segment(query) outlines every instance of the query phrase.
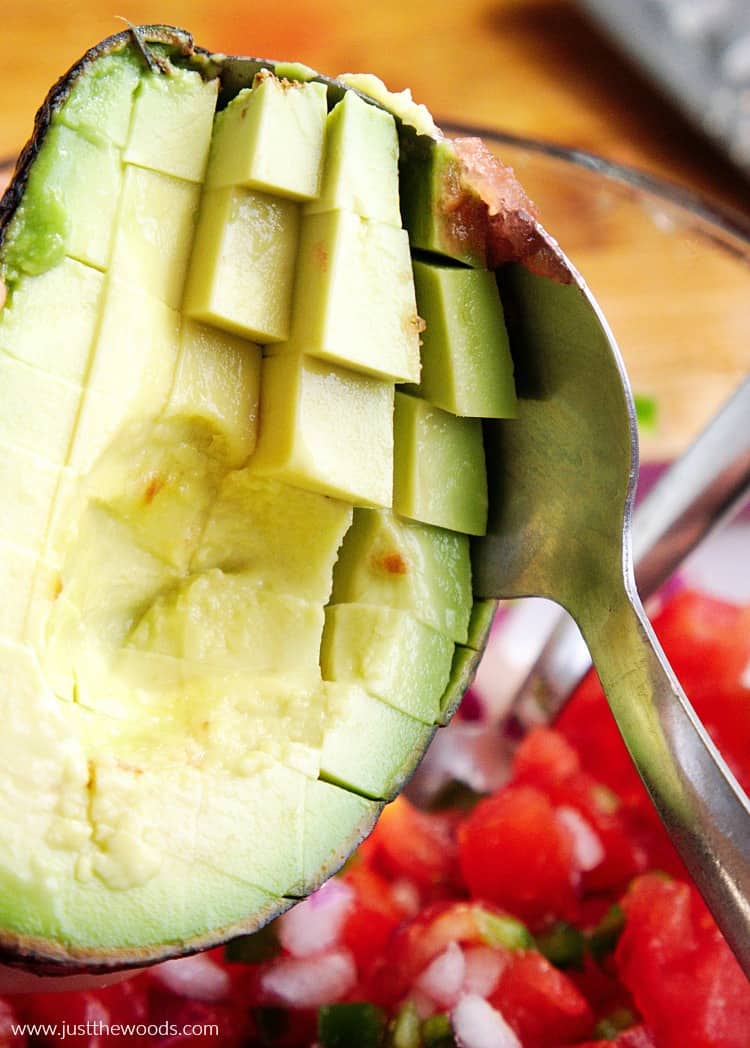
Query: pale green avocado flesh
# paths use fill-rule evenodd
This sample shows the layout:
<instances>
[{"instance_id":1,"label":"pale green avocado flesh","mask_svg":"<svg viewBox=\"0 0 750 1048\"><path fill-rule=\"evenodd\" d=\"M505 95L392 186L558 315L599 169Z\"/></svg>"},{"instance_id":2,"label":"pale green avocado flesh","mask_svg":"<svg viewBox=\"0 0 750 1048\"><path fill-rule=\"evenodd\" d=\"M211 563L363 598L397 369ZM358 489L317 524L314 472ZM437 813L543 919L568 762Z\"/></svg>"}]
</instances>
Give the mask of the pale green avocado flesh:
<instances>
[{"instance_id":1,"label":"pale green avocado flesh","mask_svg":"<svg viewBox=\"0 0 750 1048\"><path fill-rule=\"evenodd\" d=\"M255 929L337 869L405 781L470 679L495 606L472 600L469 537L485 530L486 486L480 416L512 415L514 392L502 311L491 274L418 263L417 297L409 246L441 248L429 221L401 226L398 123L383 106L317 81L305 67L284 66L285 80L264 69L228 99L215 74L221 63L180 57L178 49L154 42L151 67L128 34L116 46L79 69L55 110L0 248L0 269L8 294L0 315L0 574L0 720L0 948L32 963L84 968L141 963ZM408 195L404 215L427 206L441 175L428 165L400 182Z\"/></svg>"}]
</instances>

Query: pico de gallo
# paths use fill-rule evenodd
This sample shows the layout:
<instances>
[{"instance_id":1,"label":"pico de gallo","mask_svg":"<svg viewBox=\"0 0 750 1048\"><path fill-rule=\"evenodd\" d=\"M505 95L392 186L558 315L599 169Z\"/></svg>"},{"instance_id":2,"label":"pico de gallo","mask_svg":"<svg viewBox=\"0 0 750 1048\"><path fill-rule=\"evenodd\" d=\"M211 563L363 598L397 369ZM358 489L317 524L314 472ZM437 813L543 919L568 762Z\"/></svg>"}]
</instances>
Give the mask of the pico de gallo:
<instances>
[{"instance_id":1,"label":"pico de gallo","mask_svg":"<svg viewBox=\"0 0 750 1048\"><path fill-rule=\"evenodd\" d=\"M689 879L658 821L622 745L597 682L591 676L580 687L554 727L533 730L517 750L509 783L487 797L455 793L434 810L419 810L403 797L387 807L373 834L338 876L260 933L208 953L163 964L118 985L86 992L0 998L0 1048L29 1048L67 1043L93 1048L121 1045L196 1048L202 1045L291 1048L553 1048L564 1045L611 1048L746 1048L750 1045L750 986ZM654 619L657 632L694 705L744 787L750 787L750 609L685 590L676 593Z\"/></svg>"}]
</instances>

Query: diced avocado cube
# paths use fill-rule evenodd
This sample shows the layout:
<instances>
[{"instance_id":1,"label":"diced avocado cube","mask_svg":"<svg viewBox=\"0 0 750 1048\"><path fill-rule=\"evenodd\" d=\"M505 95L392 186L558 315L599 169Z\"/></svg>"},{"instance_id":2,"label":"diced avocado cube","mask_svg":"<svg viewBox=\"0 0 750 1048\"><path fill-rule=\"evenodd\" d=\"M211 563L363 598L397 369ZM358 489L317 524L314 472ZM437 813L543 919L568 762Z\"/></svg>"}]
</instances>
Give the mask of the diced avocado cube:
<instances>
[{"instance_id":1,"label":"diced avocado cube","mask_svg":"<svg viewBox=\"0 0 750 1048\"><path fill-rule=\"evenodd\" d=\"M0 605L0 635L4 640L19 641L23 639L26 615L31 596L38 559L36 555L29 550L0 539L0 589L3 595Z\"/></svg>"},{"instance_id":2,"label":"diced avocado cube","mask_svg":"<svg viewBox=\"0 0 750 1048\"><path fill-rule=\"evenodd\" d=\"M237 774L246 775L248 755L252 766L256 754L261 752L315 780L319 773L320 753L325 725L325 706L321 698L320 679L308 679L283 672L278 676L257 674L252 670L220 670L174 659L175 664L182 666L184 699L182 704L189 731L198 739L204 752L219 755L222 767L235 769ZM126 649L131 657L146 659L159 658L151 653Z\"/></svg>"},{"instance_id":3,"label":"diced avocado cube","mask_svg":"<svg viewBox=\"0 0 750 1048\"><path fill-rule=\"evenodd\" d=\"M44 539L54 497L61 473L61 468L30 452L8 445L0 445L0 504L2 508L2 517L0 523L0 539L35 549Z\"/></svg>"},{"instance_id":4,"label":"diced avocado cube","mask_svg":"<svg viewBox=\"0 0 750 1048\"><path fill-rule=\"evenodd\" d=\"M132 417L153 418L162 411L172 388L179 352L179 313L144 289L111 276L104 290L101 318L91 368L71 451L70 463L83 472L88 471L125 422Z\"/></svg>"},{"instance_id":5,"label":"diced avocado cube","mask_svg":"<svg viewBox=\"0 0 750 1048\"><path fill-rule=\"evenodd\" d=\"M304 884L308 886L307 890L316 888L341 865L351 851L369 832L383 807L382 803L355 794L337 785L320 780L308 782L306 789L304 849Z\"/></svg>"},{"instance_id":6,"label":"diced avocado cube","mask_svg":"<svg viewBox=\"0 0 750 1048\"><path fill-rule=\"evenodd\" d=\"M203 197L183 308L189 316L262 343L281 341L288 339L299 223L299 205L245 188L224 188L205 192Z\"/></svg>"},{"instance_id":7,"label":"diced avocado cube","mask_svg":"<svg viewBox=\"0 0 750 1048\"><path fill-rule=\"evenodd\" d=\"M222 870L246 883L259 885L269 891L285 895L298 885L302 876L305 823L305 800L308 778L299 772L259 754L258 769L241 776L220 769L204 777L205 796L198 815L195 839L186 841L185 857L190 861L192 855L213 868L219 856Z\"/></svg>"},{"instance_id":8,"label":"diced avocado cube","mask_svg":"<svg viewBox=\"0 0 750 1048\"><path fill-rule=\"evenodd\" d=\"M201 186L165 174L128 165L125 170L121 202L110 267L111 274L142 289L174 309L180 308L186 272L192 248Z\"/></svg>"},{"instance_id":9,"label":"diced avocado cube","mask_svg":"<svg viewBox=\"0 0 750 1048\"><path fill-rule=\"evenodd\" d=\"M243 89L216 118L206 182L208 187L243 186L296 199L309 199L318 196L327 110L326 87L322 83L280 80L267 69L256 74L252 89Z\"/></svg>"},{"instance_id":10,"label":"diced avocado cube","mask_svg":"<svg viewBox=\"0 0 750 1048\"><path fill-rule=\"evenodd\" d=\"M108 446L86 479L86 494L108 507L111 512L130 526L134 542L181 571L186 571L197 546L219 483L222 467L196 443L194 431L189 423L178 420L167 420L156 423L129 427L123 437Z\"/></svg>"},{"instance_id":11,"label":"diced avocado cube","mask_svg":"<svg viewBox=\"0 0 750 1048\"><path fill-rule=\"evenodd\" d=\"M391 503L393 459L393 385L368 376L355 373L303 355L286 354L264 359L262 366L260 431L256 451L248 466L254 472L361 505L387 506Z\"/></svg>"},{"instance_id":12,"label":"diced avocado cube","mask_svg":"<svg viewBox=\"0 0 750 1048\"><path fill-rule=\"evenodd\" d=\"M383 702L356 685L332 683L325 685L330 697L329 718L321 756L321 778L371 798L389 800L398 792L413 768L417 755L423 751L434 729Z\"/></svg>"},{"instance_id":13,"label":"diced avocado cube","mask_svg":"<svg viewBox=\"0 0 750 1048\"><path fill-rule=\"evenodd\" d=\"M109 263L120 188L123 182L123 169L118 149L106 141L96 143L61 124L53 124L48 131L35 166L29 177L23 208L17 213L12 238L17 240L16 251L28 257L22 268L27 272L42 272L65 255L104 270ZM46 211L47 221L41 225L37 216ZM37 265L32 261L39 252L40 258Z\"/></svg>"},{"instance_id":14,"label":"diced avocado cube","mask_svg":"<svg viewBox=\"0 0 750 1048\"><path fill-rule=\"evenodd\" d=\"M54 463L64 464L66 458L81 399L80 389L54 376L12 358L0 350L0 443L16 446L35 453ZM29 405L33 405L34 411L29 411Z\"/></svg>"},{"instance_id":15,"label":"diced avocado cube","mask_svg":"<svg viewBox=\"0 0 750 1048\"><path fill-rule=\"evenodd\" d=\"M472 535L483 535L486 529L488 499L485 460L480 420L456 417L420 399L397 392L394 419L394 510L408 518Z\"/></svg>"},{"instance_id":16,"label":"diced avocado cube","mask_svg":"<svg viewBox=\"0 0 750 1048\"><path fill-rule=\"evenodd\" d=\"M250 571L271 591L325 604L331 593L333 568L339 548L352 520L352 511L350 505L323 495L256 476L246 469L229 473L222 482L192 563L193 572L217 567L227 572Z\"/></svg>"},{"instance_id":17,"label":"diced avocado cube","mask_svg":"<svg viewBox=\"0 0 750 1048\"><path fill-rule=\"evenodd\" d=\"M100 271L66 257L57 265L40 275L23 277L12 291L11 297L0 312L0 347L12 356L75 384L83 383L89 363L105 277Z\"/></svg>"},{"instance_id":18,"label":"diced avocado cube","mask_svg":"<svg viewBox=\"0 0 750 1048\"><path fill-rule=\"evenodd\" d=\"M447 724L457 710L466 691L470 685L476 673L481 657L481 653L471 648L460 645L456 645L448 683L439 703L439 715L436 722L442 725Z\"/></svg>"},{"instance_id":19,"label":"diced avocado cube","mask_svg":"<svg viewBox=\"0 0 750 1048\"><path fill-rule=\"evenodd\" d=\"M212 451L234 468L242 467L252 453L256 444L260 387L261 349L255 344L218 329L183 319L180 335L180 351L174 383L166 410L167 415L178 415L205 424L214 435Z\"/></svg>"},{"instance_id":20,"label":"diced avocado cube","mask_svg":"<svg viewBox=\"0 0 750 1048\"><path fill-rule=\"evenodd\" d=\"M455 415L482 418L514 418L517 409L513 375L513 366L503 312L494 273L484 270L430 264L417 261L413 265L418 310L426 325L422 338L420 383L413 391L422 398Z\"/></svg>"},{"instance_id":21,"label":"diced avocado cube","mask_svg":"<svg viewBox=\"0 0 750 1048\"><path fill-rule=\"evenodd\" d=\"M462 188L459 163L452 144L445 140L435 142L430 136L417 135L409 139L401 158L401 208L404 227L408 230L410 243L413 248L444 256L472 266L487 268L487 230L486 205Z\"/></svg>"},{"instance_id":22,"label":"diced avocado cube","mask_svg":"<svg viewBox=\"0 0 750 1048\"><path fill-rule=\"evenodd\" d=\"M453 655L453 642L444 635L420 622L407 612L388 607L360 604L336 604L328 607L321 651L321 669L324 680L356 684L387 703L428 724L434 723L439 709L439 702L448 681Z\"/></svg>"},{"instance_id":23,"label":"diced avocado cube","mask_svg":"<svg viewBox=\"0 0 750 1048\"><path fill-rule=\"evenodd\" d=\"M81 75L74 89L54 119L94 141L107 140L120 147L125 145L130 127L134 93L141 77L141 66L130 51L105 55L87 68L86 75Z\"/></svg>"},{"instance_id":24,"label":"diced avocado cube","mask_svg":"<svg viewBox=\"0 0 750 1048\"><path fill-rule=\"evenodd\" d=\"M490 630L498 607L498 601L493 599L475 600L471 615L466 645L476 651L483 651L488 639Z\"/></svg>"},{"instance_id":25,"label":"diced avocado cube","mask_svg":"<svg viewBox=\"0 0 750 1048\"><path fill-rule=\"evenodd\" d=\"M66 255L100 269L106 269L110 261L113 234L123 176L120 150L107 143L92 143L81 135L62 125L50 127L45 145L49 156L50 177L46 180L45 191L55 193L64 205L67 219Z\"/></svg>"},{"instance_id":26,"label":"diced avocado cube","mask_svg":"<svg viewBox=\"0 0 750 1048\"><path fill-rule=\"evenodd\" d=\"M208 157L219 85L218 77L205 82L198 72L173 67L166 73L143 73L136 93L131 124L124 159L127 163L193 182L202 182Z\"/></svg>"},{"instance_id":27,"label":"diced avocado cube","mask_svg":"<svg viewBox=\"0 0 750 1048\"><path fill-rule=\"evenodd\" d=\"M335 568L332 597L333 603L364 603L402 609L456 642L465 643L472 606L471 571L468 540L465 535L400 519L392 512L358 509L354 512L354 522L346 536Z\"/></svg>"},{"instance_id":28,"label":"diced avocado cube","mask_svg":"<svg viewBox=\"0 0 750 1048\"><path fill-rule=\"evenodd\" d=\"M147 888L155 866L172 861L181 862L212 882L211 872L218 863L228 882L239 881L248 900L258 898L257 886L283 895L301 876L306 777L258 753L254 768L241 777L208 761L200 768L155 761L144 766L106 756L91 762L90 815L94 829L98 829L105 845L94 852L94 872L110 891L119 888L118 896L137 897L138 873L151 873L143 882ZM189 875L168 880L176 893L169 905L181 906L180 885L189 884ZM123 883L121 877L130 868L136 883ZM138 925L138 911L130 916Z\"/></svg>"},{"instance_id":29,"label":"diced avocado cube","mask_svg":"<svg viewBox=\"0 0 750 1048\"><path fill-rule=\"evenodd\" d=\"M66 551L61 570L61 591L58 603L66 602L77 610L84 625L107 643L119 644L161 590L174 584L178 573L164 561L134 544L130 527L106 508L95 503L90 503L78 525L75 539Z\"/></svg>"},{"instance_id":30,"label":"diced avocado cube","mask_svg":"<svg viewBox=\"0 0 750 1048\"><path fill-rule=\"evenodd\" d=\"M139 412L146 415L164 403L172 385L178 358L180 321L179 313L146 289L114 277L109 277L103 297L100 322L91 370L87 382L87 388L101 394L118 398L126 403L136 398Z\"/></svg>"},{"instance_id":31,"label":"diced avocado cube","mask_svg":"<svg viewBox=\"0 0 750 1048\"><path fill-rule=\"evenodd\" d=\"M383 223L362 219L343 210L304 216L302 223L291 332L288 344L275 349L280 352L295 351L323 358L376 376L398 381L417 382L419 377L419 329L407 235L404 231Z\"/></svg>"},{"instance_id":32,"label":"diced avocado cube","mask_svg":"<svg viewBox=\"0 0 750 1048\"><path fill-rule=\"evenodd\" d=\"M401 228L399 202L398 161L398 138L394 118L390 113L366 102L353 92L347 92L328 115L326 127L325 154L320 195L305 206L306 213L343 210Z\"/></svg>"},{"instance_id":33,"label":"diced avocado cube","mask_svg":"<svg viewBox=\"0 0 750 1048\"><path fill-rule=\"evenodd\" d=\"M248 669L261 673L287 672L315 678L319 676L318 661L324 619L322 607L313 603L267 591L252 574L225 575L218 569L211 569L155 601L139 621L130 638L131 645L140 649L201 662L206 665Z\"/></svg>"}]
</instances>

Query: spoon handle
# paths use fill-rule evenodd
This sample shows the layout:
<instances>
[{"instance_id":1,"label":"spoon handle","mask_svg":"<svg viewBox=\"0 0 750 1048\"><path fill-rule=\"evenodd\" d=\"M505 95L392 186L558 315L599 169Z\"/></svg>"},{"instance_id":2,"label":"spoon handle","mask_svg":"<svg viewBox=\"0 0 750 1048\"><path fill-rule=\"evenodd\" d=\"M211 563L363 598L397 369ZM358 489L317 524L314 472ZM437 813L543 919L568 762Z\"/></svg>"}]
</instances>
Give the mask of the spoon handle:
<instances>
[{"instance_id":1,"label":"spoon handle","mask_svg":"<svg viewBox=\"0 0 750 1048\"><path fill-rule=\"evenodd\" d=\"M748 376L691 445L665 472L633 512L632 527L633 558L639 594L647 600L703 539L740 509L750 492L750 380ZM559 712L592 663L577 627L561 607L556 615L540 612L539 621L523 623L527 633L533 629L537 644L534 650L526 641L524 675L518 675L514 691L508 691L503 709L508 737L521 738L533 724L549 722Z\"/></svg>"},{"instance_id":2,"label":"spoon handle","mask_svg":"<svg viewBox=\"0 0 750 1048\"><path fill-rule=\"evenodd\" d=\"M598 608L591 606L578 619L610 705L629 752L675 846L746 974L750 977L750 803L706 733L679 684L646 617L636 592L623 586L618 594L610 589Z\"/></svg>"}]
</instances>

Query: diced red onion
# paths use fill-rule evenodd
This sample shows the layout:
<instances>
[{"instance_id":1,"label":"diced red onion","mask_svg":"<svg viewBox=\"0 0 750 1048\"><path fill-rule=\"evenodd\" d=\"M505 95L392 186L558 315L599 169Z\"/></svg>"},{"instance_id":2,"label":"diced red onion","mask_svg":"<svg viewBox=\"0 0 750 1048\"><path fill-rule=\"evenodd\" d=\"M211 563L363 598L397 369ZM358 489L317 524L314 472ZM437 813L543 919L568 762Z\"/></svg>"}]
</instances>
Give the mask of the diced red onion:
<instances>
[{"instance_id":1,"label":"diced red onion","mask_svg":"<svg viewBox=\"0 0 750 1048\"><path fill-rule=\"evenodd\" d=\"M409 994L400 1004L405 1004L410 1001L416 1009L420 1019L423 1020L433 1015L439 1010L433 999L415 987L413 987Z\"/></svg>"},{"instance_id":2,"label":"diced red onion","mask_svg":"<svg viewBox=\"0 0 750 1048\"><path fill-rule=\"evenodd\" d=\"M458 1000L464 982L465 966L463 951L457 943L450 943L422 972L416 981L416 987L427 995L443 1008L451 1008Z\"/></svg>"},{"instance_id":3,"label":"diced red onion","mask_svg":"<svg viewBox=\"0 0 750 1048\"><path fill-rule=\"evenodd\" d=\"M279 921L279 938L284 948L295 957L303 958L324 952L337 943L344 923L354 903L354 892L350 885L338 879L331 879L316 892L287 912Z\"/></svg>"},{"instance_id":4,"label":"diced red onion","mask_svg":"<svg viewBox=\"0 0 750 1048\"><path fill-rule=\"evenodd\" d=\"M573 807L562 805L556 809L556 817L559 823L563 825L572 837L574 850L574 857L579 870L584 871L592 870L602 862L605 856L605 851L600 838L587 820Z\"/></svg>"},{"instance_id":5,"label":"diced red onion","mask_svg":"<svg viewBox=\"0 0 750 1048\"><path fill-rule=\"evenodd\" d=\"M229 973L207 956L198 954L194 956L168 961L154 967L151 971L151 976L158 981L171 992L179 996L204 1001L217 1001L228 997L231 989L231 981Z\"/></svg>"},{"instance_id":6,"label":"diced red onion","mask_svg":"<svg viewBox=\"0 0 750 1048\"><path fill-rule=\"evenodd\" d=\"M462 997L452 1013L452 1023L456 1041L460 1048L522 1048L521 1042L501 1014L479 995L469 994Z\"/></svg>"},{"instance_id":7,"label":"diced red onion","mask_svg":"<svg viewBox=\"0 0 750 1048\"><path fill-rule=\"evenodd\" d=\"M405 878L401 878L394 881L391 886L391 896L395 904L403 911L406 916L416 916L421 907L421 903L419 891L413 882Z\"/></svg>"},{"instance_id":8,"label":"diced red onion","mask_svg":"<svg viewBox=\"0 0 750 1048\"><path fill-rule=\"evenodd\" d=\"M340 1000L355 986L357 974L354 960L349 950L338 950L308 958L286 957L276 962L261 978L261 989L269 996L280 1003L298 1008L310 1008Z\"/></svg>"},{"instance_id":9,"label":"diced red onion","mask_svg":"<svg viewBox=\"0 0 750 1048\"><path fill-rule=\"evenodd\" d=\"M497 985L501 974L507 963L507 958L497 950L487 946L478 945L469 947L464 950L465 971L462 989L464 993L477 995L484 998L489 997Z\"/></svg>"}]
</instances>

